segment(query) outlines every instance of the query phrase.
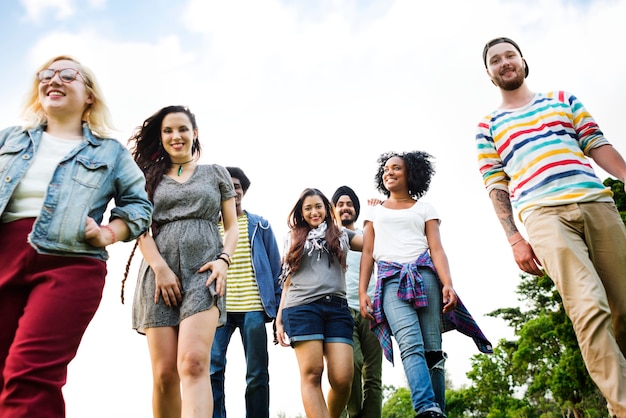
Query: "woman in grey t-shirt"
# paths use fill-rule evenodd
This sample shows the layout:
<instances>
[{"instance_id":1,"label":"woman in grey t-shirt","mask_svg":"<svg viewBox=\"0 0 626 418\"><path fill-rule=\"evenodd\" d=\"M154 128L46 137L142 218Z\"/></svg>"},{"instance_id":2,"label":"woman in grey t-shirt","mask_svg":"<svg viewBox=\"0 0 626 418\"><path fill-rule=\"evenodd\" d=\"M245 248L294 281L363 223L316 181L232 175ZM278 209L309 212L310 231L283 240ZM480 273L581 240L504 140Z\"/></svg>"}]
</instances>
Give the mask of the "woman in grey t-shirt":
<instances>
[{"instance_id":1,"label":"woman in grey t-shirt","mask_svg":"<svg viewBox=\"0 0 626 418\"><path fill-rule=\"evenodd\" d=\"M348 249L360 251L362 247L362 237L349 230L340 228L336 221L332 204L322 192L316 189L309 188L304 190L288 217L290 230L288 250L284 256L283 293L276 323L278 340L282 346L293 346L300 369L302 399L307 417L318 417L322 416L339 417L344 409L350 393L353 371L353 352L352 343L353 321L347 304L345 286L345 260ZM327 406L321 387L321 378L324 368L324 358L328 366L328 376L330 387Z\"/></svg>"}]
</instances>

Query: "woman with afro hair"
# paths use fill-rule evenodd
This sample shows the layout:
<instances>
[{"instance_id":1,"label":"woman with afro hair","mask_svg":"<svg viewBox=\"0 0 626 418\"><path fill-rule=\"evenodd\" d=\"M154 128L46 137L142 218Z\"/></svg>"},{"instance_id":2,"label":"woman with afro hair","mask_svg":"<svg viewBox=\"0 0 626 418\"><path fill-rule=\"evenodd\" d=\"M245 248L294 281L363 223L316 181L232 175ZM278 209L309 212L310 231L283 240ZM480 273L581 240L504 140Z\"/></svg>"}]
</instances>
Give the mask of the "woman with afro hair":
<instances>
[{"instance_id":1,"label":"woman with afro hair","mask_svg":"<svg viewBox=\"0 0 626 418\"><path fill-rule=\"evenodd\" d=\"M441 242L439 228L440 221L433 206L419 200L427 191L434 171L429 154L419 151L402 153L385 153L378 158L378 169L375 179L377 189L387 197L380 205L369 206L364 221L363 249L360 267L359 299L362 316L372 321L372 330L376 333L387 359L393 363L392 334L398 343L416 417L442 417L445 406L445 377L443 369L445 354L442 350L441 314L456 308L457 298L452 283L448 261ZM377 281L375 294L373 302L366 292L375 260L377 264Z\"/></svg>"}]
</instances>

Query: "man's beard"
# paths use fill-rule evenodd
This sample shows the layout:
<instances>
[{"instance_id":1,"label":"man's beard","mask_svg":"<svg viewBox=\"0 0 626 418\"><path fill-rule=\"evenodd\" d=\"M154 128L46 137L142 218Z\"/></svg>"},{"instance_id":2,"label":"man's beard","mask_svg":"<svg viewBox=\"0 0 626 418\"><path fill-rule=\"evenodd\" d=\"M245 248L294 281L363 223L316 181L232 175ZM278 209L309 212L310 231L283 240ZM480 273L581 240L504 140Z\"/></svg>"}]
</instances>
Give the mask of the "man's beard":
<instances>
[{"instance_id":1,"label":"man's beard","mask_svg":"<svg viewBox=\"0 0 626 418\"><path fill-rule=\"evenodd\" d=\"M516 69L516 77L509 80L505 81L499 76L493 79L495 84L499 87L506 91L512 91L518 89L524 83L525 75L519 73Z\"/></svg>"},{"instance_id":2,"label":"man's beard","mask_svg":"<svg viewBox=\"0 0 626 418\"><path fill-rule=\"evenodd\" d=\"M341 222L344 227L346 227L354 223L354 218L341 218Z\"/></svg>"}]
</instances>

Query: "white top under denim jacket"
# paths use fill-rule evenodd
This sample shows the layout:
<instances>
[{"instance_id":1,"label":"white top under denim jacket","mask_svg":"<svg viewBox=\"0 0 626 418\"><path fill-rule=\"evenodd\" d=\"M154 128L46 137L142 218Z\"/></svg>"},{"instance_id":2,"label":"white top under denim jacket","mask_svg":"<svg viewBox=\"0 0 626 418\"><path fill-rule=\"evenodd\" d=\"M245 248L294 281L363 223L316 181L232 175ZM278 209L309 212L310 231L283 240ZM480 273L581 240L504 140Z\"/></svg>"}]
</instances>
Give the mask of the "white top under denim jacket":
<instances>
[{"instance_id":1,"label":"white top under denim jacket","mask_svg":"<svg viewBox=\"0 0 626 418\"><path fill-rule=\"evenodd\" d=\"M40 253L62 255L90 256L103 260L108 258L107 250L89 245L84 240L86 218L91 216L99 225L109 202L114 199L115 205L111 210L111 220L120 217L130 229L129 241L136 238L148 229L151 222L152 206L145 190L145 178L133 159L128 149L115 139L95 137L87 125L83 123L83 141L61 161L55 170L45 196L42 209L28 238L31 245ZM20 127L11 127L0 131L0 215L4 211L15 189L29 168L40 143L44 125L28 131Z\"/></svg>"}]
</instances>

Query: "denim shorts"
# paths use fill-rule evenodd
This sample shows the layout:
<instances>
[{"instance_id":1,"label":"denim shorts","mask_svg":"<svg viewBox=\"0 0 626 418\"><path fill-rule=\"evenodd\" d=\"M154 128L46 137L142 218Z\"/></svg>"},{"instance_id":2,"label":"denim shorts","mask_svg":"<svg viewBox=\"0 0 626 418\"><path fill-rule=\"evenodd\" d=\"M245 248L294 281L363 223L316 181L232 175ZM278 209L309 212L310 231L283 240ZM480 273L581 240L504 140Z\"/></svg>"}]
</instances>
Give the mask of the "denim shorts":
<instances>
[{"instance_id":1,"label":"denim shorts","mask_svg":"<svg viewBox=\"0 0 626 418\"><path fill-rule=\"evenodd\" d=\"M349 310L346 298L334 295L326 295L317 300L304 305L291 307L283 309L283 322L285 330L293 347L294 343L302 341L321 340L325 343L344 343L353 346L353 332L354 322Z\"/></svg>"}]
</instances>

